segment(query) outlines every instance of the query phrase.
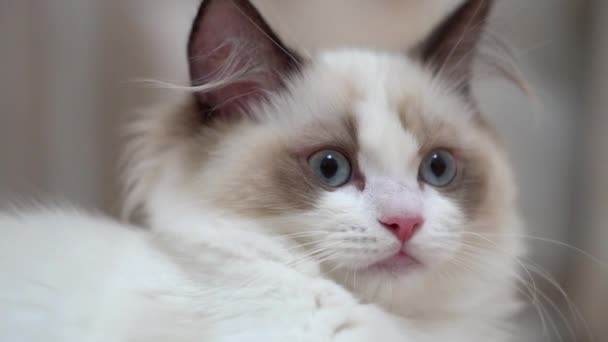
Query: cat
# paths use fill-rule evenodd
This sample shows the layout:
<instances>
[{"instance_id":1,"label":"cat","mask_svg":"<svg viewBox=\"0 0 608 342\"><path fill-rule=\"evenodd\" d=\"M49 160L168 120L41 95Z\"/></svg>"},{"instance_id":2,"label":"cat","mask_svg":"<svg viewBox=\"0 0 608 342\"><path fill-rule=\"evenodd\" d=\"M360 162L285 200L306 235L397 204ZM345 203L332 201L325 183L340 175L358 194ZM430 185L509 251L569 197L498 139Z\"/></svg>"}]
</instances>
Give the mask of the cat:
<instances>
[{"instance_id":1,"label":"cat","mask_svg":"<svg viewBox=\"0 0 608 342\"><path fill-rule=\"evenodd\" d=\"M127 212L138 209L151 229L163 231L180 217L212 212L221 217L235 217L259 224L267 234L290 237L288 242L318 260L324 273L356 294L362 300L379 304L391 312L431 327L462 320L462 333L471 341L485 339L478 326L489 327L489 334L502 334L505 318L513 314L520 305L516 297L517 259L525 250L516 236L523 230L517 213L515 186L507 157L496 133L477 108L471 89L473 62L491 6L488 0L469 0L462 4L409 54L392 54L355 48L324 51L305 59L294 48L284 45L255 8L239 0L234 7L211 2L200 8L189 41L188 60L195 96L180 107L146 113L134 125L128 172ZM196 225L171 230L188 237L198 233ZM223 23L204 21L208 15Z\"/></svg>"},{"instance_id":2,"label":"cat","mask_svg":"<svg viewBox=\"0 0 608 342\"><path fill-rule=\"evenodd\" d=\"M1 340L230 341L272 340L333 341L438 341L503 341L509 339L508 320L521 306L516 294L516 257L524 251L515 233L522 229L516 208L515 187L506 155L495 133L476 107L470 87L473 59L491 4L486 0L468 0L412 52L400 54L353 48L322 51L306 59L283 44L253 5L244 0L205 0L196 14L187 49L193 92L182 103L144 113L131 127L132 141L128 148L126 214L140 217L149 230L141 231L118 223L73 212L57 211L0 217L3 238L0 243L2 322L13 322L0 329Z\"/></svg>"}]
</instances>

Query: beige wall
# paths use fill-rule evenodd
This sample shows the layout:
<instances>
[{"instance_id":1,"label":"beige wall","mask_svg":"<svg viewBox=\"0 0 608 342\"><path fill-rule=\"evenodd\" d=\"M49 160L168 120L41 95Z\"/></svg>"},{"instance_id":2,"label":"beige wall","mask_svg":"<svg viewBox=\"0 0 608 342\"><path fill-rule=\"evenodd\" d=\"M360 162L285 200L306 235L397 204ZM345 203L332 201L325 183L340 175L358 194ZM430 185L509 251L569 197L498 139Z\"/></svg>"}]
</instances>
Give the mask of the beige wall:
<instances>
[{"instance_id":1,"label":"beige wall","mask_svg":"<svg viewBox=\"0 0 608 342\"><path fill-rule=\"evenodd\" d=\"M99 128L102 121L100 98L101 38L98 2L66 1L7 0L0 3L0 35L3 48L0 57L0 120L0 197L15 199L17 194L24 198L58 197L92 207L99 205L102 197L103 182L100 171L100 138L103 133Z\"/></svg>"},{"instance_id":2,"label":"beige wall","mask_svg":"<svg viewBox=\"0 0 608 342\"><path fill-rule=\"evenodd\" d=\"M3 47L0 57L0 188L1 192L11 191L22 193L28 190L33 191L45 183L41 157L42 134L39 123L38 108L35 92L35 76L38 70L35 66L34 56L38 53L34 41L35 33L31 21L22 19L32 14L31 1L14 1L0 3L0 41Z\"/></svg>"},{"instance_id":3,"label":"beige wall","mask_svg":"<svg viewBox=\"0 0 608 342\"><path fill-rule=\"evenodd\" d=\"M591 4L589 13L591 20L589 42L589 54L586 60L590 66L586 73L588 83L585 88L586 109L578 136L580 140L580 159L579 200L578 211L573 224L573 228L580 231L577 241L580 247L599 259L603 265L589 261L589 258L579 257L575 259L571 273L570 284L576 299L596 336L596 341L608 340L608 328L606 315L608 311L608 261L608 234L608 150L608 81L608 28L605 24L608 17L608 1L596 1Z\"/></svg>"}]
</instances>

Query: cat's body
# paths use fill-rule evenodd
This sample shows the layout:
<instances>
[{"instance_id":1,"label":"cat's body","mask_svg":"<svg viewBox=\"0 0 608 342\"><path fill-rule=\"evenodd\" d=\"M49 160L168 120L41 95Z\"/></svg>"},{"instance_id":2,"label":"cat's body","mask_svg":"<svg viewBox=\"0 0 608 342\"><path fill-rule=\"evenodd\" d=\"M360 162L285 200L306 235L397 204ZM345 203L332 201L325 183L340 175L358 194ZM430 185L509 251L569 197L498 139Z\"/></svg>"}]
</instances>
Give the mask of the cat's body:
<instances>
[{"instance_id":1,"label":"cat's body","mask_svg":"<svg viewBox=\"0 0 608 342\"><path fill-rule=\"evenodd\" d=\"M113 296L134 296L136 303L123 307L129 318L126 323L120 318L124 303L107 302L111 315L98 317L86 301L82 309L102 322L102 335L115 323L119 327L115 340L138 341L139 335L120 335L121 329L143 324L147 341L156 336L177 341L255 341L259 340L346 341L505 341L509 317L518 310L516 260L523 250L516 235L520 228L516 207L514 185L504 151L472 100L469 86L472 58L489 6L487 0L469 0L422 45L417 57L354 49L322 52L306 61L283 45L248 1L205 0L197 16L189 43L190 70L196 93L177 106L145 113L132 127L132 142L128 151L127 212L139 211L150 232L123 231L114 223L57 215L19 222L4 218L0 226L20 226L2 231L3 237L43 229L39 236L62 241L81 226L102 225L83 236L83 243L105 239L100 230L113 231L131 247L123 247L132 268L116 268L117 277L95 272L104 266L120 264L119 244L92 246L90 251L75 248L74 252L93 257L98 267L78 263L73 271L69 267L79 256L59 251L58 260L46 261L51 245L41 249L24 268L41 285L50 281L69 294L74 287L66 278L53 279L45 270L52 266L72 274L94 272L92 293L104 292L106 276L123 280ZM11 271L29 253L20 246L29 240L23 237L8 254L20 256L2 265ZM18 294L22 285L9 283L6 293ZM0 314L15 315L16 304ZM70 327L50 324L50 330Z\"/></svg>"},{"instance_id":2,"label":"cat's body","mask_svg":"<svg viewBox=\"0 0 608 342\"><path fill-rule=\"evenodd\" d=\"M146 231L97 216L80 213L73 210L44 210L0 217L1 234L0 251L0 340L29 342L162 341L188 342L261 341L388 341L438 341L446 339L457 342L502 341L509 335L493 304L483 313L474 303L477 299L467 298L472 307L444 316L420 316L416 319L400 319L371 304L364 304L348 291L324 277L317 263L291 248L286 241L253 232L248 233L234 227L244 228L243 223L199 217L193 224L212 232L185 241ZM491 290L486 288L479 291L489 297ZM224 234L216 234L213 229L224 229ZM225 238L231 238L234 245L227 244ZM420 304L432 299L420 298Z\"/></svg>"},{"instance_id":3,"label":"cat's body","mask_svg":"<svg viewBox=\"0 0 608 342\"><path fill-rule=\"evenodd\" d=\"M378 336L384 341L410 341L415 335L405 322L393 317L374 306L361 304L347 291L320 276L318 265L291 251L281 241L234 229L234 234L201 236L202 240L179 241L102 218L70 211L29 212L26 216L0 217L3 237L0 244L0 340L29 342L158 341L192 342L241 341L367 341ZM233 230L233 224L208 219L204 228ZM224 243L227 236L233 237L234 247Z\"/></svg>"}]
</instances>

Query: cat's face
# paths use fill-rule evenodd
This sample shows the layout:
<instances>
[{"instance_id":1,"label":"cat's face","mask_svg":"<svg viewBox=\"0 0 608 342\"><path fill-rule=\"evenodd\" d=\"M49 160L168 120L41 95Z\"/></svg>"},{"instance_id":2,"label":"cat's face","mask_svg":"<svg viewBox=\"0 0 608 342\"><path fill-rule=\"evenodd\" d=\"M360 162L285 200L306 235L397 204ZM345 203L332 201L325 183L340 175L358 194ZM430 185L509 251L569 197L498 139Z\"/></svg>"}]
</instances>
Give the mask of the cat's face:
<instances>
[{"instance_id":1,"label":"cat's face","mask_svg":"<svg viewBox=\"0 0 608 342\"><path fill-rule=\"evenodd\" d=\"M459 270L471 251L462 245L485 243L471 234L479 233L500 234L512 214L513 187L502 149L497 146L491 131L480 121L477 113L456 94L452 94L417 65L402 57L350 50L323 54L302 70L302 74L289 82L288 90L273 96L270 104L256 107L250 114L257 118L226 129L209 157L202 162L187 189L203 200L201 205L256 220L274 234L287 236L313 257L323 260L322 266L333 275L364 288L368 284L391 286L404 291L436 272ZM208 154L208 146L201 142L200 155Z\"/></svg>"},{"instance_id":2,"label":"cat's face","mask_svg":"<svg viewBox=\"0 0 608 342\"><path fill-rule=\"evenodd\" d=\"M179 175L180 190L202 211L220 212L222 216L244 218L274 235L282 236L309 257L319 260L327 273L365 298L382 302L388 306L394 301L414 303L420 295L444 297L446 292L440 282L450 279L449 296L477 289L481 278L491 277L496 268L508 267L506 260L482 260L506 253L517 253L513 240L489 239L482 236L496 237L515 227L514 188L505 155L494 136L460 87L452 87L429 68L404 56L357 50L341 50L321 53L278 82L266 74L264 82L278 85L264 101L246 98L254 87L251 82L223 86L214 93L200 95L198 105L181 112L181 119L161 121L165 134L154 133L153 143L165 148L181 144L178 155L162 163L173 163L170 175ZM209 122L206 117L202 124L196 113L213 101L226 118ZM242 103L229 102L240 94Z\"/></svg>"}]
</instances>

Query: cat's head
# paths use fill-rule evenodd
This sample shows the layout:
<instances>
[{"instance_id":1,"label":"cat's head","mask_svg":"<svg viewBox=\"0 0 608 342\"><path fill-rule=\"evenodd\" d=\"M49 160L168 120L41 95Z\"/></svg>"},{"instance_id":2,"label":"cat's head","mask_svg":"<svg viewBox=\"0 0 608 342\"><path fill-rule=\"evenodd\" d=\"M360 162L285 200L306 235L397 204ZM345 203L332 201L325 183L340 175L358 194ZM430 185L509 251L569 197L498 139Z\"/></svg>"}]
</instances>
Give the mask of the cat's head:
<instances>
[{"instance_id":1,"label":"cat's head","mask_svg":"<svg viewBox=\"0 0 608 342\"><path fill-rule=\"evenodd\" d=\"M470 88L472 61L489 8L488 0L467 1L413 53L398 54L352 49L325 51L305 59L282 44L253 6L245 1L205 0L196 18L188 47L191 77L197 92L185 106L142 119L135 124L138 132L130 172L132 203L141 204L147 216L168 218L183 208L226 217L238 217L257 224L271 234L284 236L311 256L320 259L327 273L365 298L385 303L403 302L409 311L420 309L422 295L425 309L439 302L444 307L501 280L511 266L512 254L518 253L516 241L507 237L517 229L512 176L502 148L472 99Z\"/></svg>"}]
</instances>

